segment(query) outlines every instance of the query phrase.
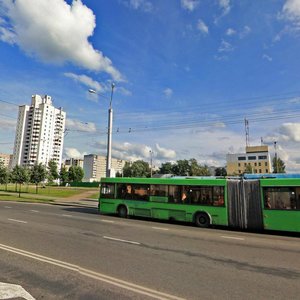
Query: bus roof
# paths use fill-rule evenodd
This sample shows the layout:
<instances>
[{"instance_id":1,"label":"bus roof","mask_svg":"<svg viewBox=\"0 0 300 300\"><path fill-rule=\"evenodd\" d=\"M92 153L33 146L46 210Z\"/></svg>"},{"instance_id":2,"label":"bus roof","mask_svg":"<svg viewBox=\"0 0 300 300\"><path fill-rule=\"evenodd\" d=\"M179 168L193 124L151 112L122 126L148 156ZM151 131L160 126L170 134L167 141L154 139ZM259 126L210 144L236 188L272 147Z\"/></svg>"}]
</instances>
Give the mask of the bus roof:
<instances>
[{"instance_id":1,"label":"bus roof","mask_svg":"<svg viewBox=\"0 0 300 300\"><path fill-rule=\"evenodd\" d=\"M117 177L115 178L101 178L101 183L121 183L144 184L163 184L186 185L216 185L221 186L226 184L226 180L223 176L223 178L209 177L182 177L160 178L133 178Z\"/></svg>"}]
</instances>

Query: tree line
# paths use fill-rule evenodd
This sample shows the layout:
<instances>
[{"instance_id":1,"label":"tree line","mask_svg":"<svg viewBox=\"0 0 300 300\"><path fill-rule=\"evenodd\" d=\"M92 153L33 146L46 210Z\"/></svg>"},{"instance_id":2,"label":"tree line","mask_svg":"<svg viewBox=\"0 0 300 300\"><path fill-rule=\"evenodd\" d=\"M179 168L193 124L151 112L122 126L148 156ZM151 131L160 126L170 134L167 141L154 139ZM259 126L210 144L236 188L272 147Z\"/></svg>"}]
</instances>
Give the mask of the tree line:
<instances>
[{"instance_id":1,"label":"tree line","mask_svg":"<svg viewBox=\"0 0 300 300\"><path fill-rule=\"evenodd\" d=\"M221 176L226 176L226 168L216 168L213 175L207 165L202 165L198 163L196 159L192 158L192 159L177 160L176 162L167 162L162 164L158 170L151 170L149 163L142 160L138 160L134 162L126 162L123 170L123 174L117 172L117 176L132 177L151 177L151 172L152 175L159 174L163 175L164 174L171 174L177 176L208 176L212 175Z\"/></svg>"},{"instance_id":2,"label":"tree line","mask_svg":"<svg viewBox=\"0 0 300 300\"><path fill-rule=\"evenodd\" d=\"M62 167L60 171L58 171L58 167L56 161L50 160L47 167L41 163L40 164L36 164L31 167L23 166L16 165L11 171L6 167L4 166L3 162L0 162L0 184L6 185L6 191L8 183L14 183L16 186L16 191L19 190L19 198L21 191L21 184L28 183L35 184L36 188L36 193L38 193L38 187L41 183L46 182L49 184L53 184L57 179L63 186L68 182L81 182L84 176L84 173L82 168L78 166L71 166L68 171L65 167Z\"/></svg>"}]
</instances>

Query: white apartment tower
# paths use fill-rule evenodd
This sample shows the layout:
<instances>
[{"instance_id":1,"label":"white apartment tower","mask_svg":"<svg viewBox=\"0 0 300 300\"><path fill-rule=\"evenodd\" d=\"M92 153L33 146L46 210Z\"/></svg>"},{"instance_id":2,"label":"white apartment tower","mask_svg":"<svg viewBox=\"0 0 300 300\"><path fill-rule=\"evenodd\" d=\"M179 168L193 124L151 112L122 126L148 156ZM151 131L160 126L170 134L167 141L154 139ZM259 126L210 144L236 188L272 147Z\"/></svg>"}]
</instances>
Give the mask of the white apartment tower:
<instances>
[{"instance_id":1,"label":"white apartment tower","mask_svg":"<svg viewBox=\"0 0 300 300\"><path fill-rule=\"evenodd\" d=\"M57 109L52 104L51 97L47 95L43 96L37 95L33 95L31 105L25 105L19 106L19 111L16 132L12 165L25 165L30 166L36 163L40 163L47 165L50 160L54 160L60 168L62 160L62 155L64 135L66 114L61 108Z\"/></svg>"}]
</instances>

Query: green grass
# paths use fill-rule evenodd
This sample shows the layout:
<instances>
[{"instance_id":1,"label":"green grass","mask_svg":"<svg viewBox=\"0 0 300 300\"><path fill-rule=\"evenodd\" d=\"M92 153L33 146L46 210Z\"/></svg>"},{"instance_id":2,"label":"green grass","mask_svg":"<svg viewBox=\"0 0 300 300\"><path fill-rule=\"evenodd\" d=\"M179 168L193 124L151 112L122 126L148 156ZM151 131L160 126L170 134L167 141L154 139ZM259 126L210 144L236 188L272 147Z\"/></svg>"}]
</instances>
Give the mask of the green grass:
<instances>
[{"instance_id":1,"label":"green grass","mask_svg":"<svg viewBox=\"0 0 300 300\"><path fill-rule=\"evenodd\" d=\"M82 188L68 187L48 186L44 187L46 188L39 187L38 189L38 193L37 195L40 195L52 197L56 197L63 198L68 197L82 193L91 189ZM24 194L34 194L36 195L36 187L33 185L22 185L21 188L21 195ZM6 191L6 187L2 185L1 187L0 185L0 191L10 192L16 192L15 185L13 184L9 184ZM18 193L19 186L17 186L17 191ZM94 190L97 191L97 189Z\"/></svg>"},{"instance_id":2,"label":"green grass","mask_svg":"<svg viewBox=\"0 0 300 300\"><path fill-rule=\"evenodd\" d=\"M14 201L29 202L33 202L46 203L53 202L53 199L45 198L38 197L34 198L29 194L21 194L21 197L19 197L14 193L2 193L4 194L0 194L0 201Z\"/></svg>"},{"instance_id":3,"label":"green grass","mask_svg":"<svg viewBox=\"0 0 300 300\"><path fill-rule=\"evenodd\" d=\"M98 201L99 197L99 192L98 192L94 194L93 194L90 196L88 197L92 199L97 199Z\"/></svg>"}]
</instances>

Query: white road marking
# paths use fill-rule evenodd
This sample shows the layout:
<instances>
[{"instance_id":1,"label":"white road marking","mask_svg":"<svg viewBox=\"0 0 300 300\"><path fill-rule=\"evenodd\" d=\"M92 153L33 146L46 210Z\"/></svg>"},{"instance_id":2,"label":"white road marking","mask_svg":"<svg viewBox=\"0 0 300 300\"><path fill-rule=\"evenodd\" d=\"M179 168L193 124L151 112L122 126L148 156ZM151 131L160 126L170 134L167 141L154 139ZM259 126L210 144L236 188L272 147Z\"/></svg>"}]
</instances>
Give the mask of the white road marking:
<instances>
[{"instance_id":1,"label":"white road marking","mask_svg":"<svg viewBox=\"0 0 300 300\"><path fill-rule=\"evenodd\" d=\"M168 300L166 299L175 300L184 300L184 298L177 297L177 296L161 292L139 285L126 281L87 269L81 267L77 265L66 263L68 262L61 261L34 253L12 247L6 245L0 244L0 249L17 254L27 257L66 269L68 270L75 271L84 276L100 281L128 290L132 291L138 294L145 295L151 297L155 299Z\"/></svg>"},{"instance_id":2,"label":"white road marking","mask_svg":"<svg viewBox=\"0 0 300 300\"><path fill-rule=\"evenodd\" d=\"M40 211L36 210L30 210L31 212L38 213Z\"/></svg>"},{"instance_id":3,"label":"white road marking","mask_svg":"<svg viewBox=\"0 0 300 300\"><path fill-rule=\"evenodd\" d=\"M22 286L13 284L9 284L0 282L0 299L6 299L19 298L23 298L27 300L35 300Z\"/></svg>"},{"instance_id":4,"label":"white road marking","mask_svg":"<svg viewBox=\"0 0 300 300\"><path fill-rule=\"evenodd\" d=\"M72 217L72 215L64 214L62 214L62 216L67 217Z\"/></svg>"},{"instance_id":5,"label":"white road marking","mask_svg":"<svg viewBox=\"0 0 300 300\"><path fill-rule=\"evenodd\" d=\"M115 223L115 221L109 220L99 220L102 222L111 223Z\"/></svg>"},{"instance_id":6,"label":"white road marking","mask_svg":"<svg viewBox=\"0 0 300 300\"><path fill-rule=\"evenodd\" d=\"M140 243L138 242L126 240L116 238L104 236L102 237L105 239L116 241L127 243L138 245L140 245Z\"/></svg>"},{"instance_id":7,"label":"white road marking","mask_svg":"<svg viewBox=\"0 0 300 300\"><path fill-rule=\"evenodd\" d=\"M25 223L25 224L29 222L15 219L10 219L10 218L7 220L20 223Z\"/></svg>"},{"instance_id":8,"label":"white road marking","mask_svg":"<svg viewBox=\"0 0 300 300\"><path fill-rule=\"evenodd\" d=\"M8 206L4 206L4 208L5 208L9 209L13 207Z\"/></svg>"},{"instance_id":9,"label":"white road marking","mask_svg":"<svg viewBox=\"0 0 300 300\"><path fill-rule=\"evenodd\" d=\"M168 231L169 229L168 228L158 227L151 227L154 229Z\"/></svg>"},{"instance_id":10,"label":"white road marking","mask_svg":"<svg viewBox=\"0 0 300 300\"><path fill-rule=\"evenodd\" d=\"M245 238L238 237L226 236L220 236L223 238L230 239L241 240L245 240Z\"/></svg>"}]
</instances>

